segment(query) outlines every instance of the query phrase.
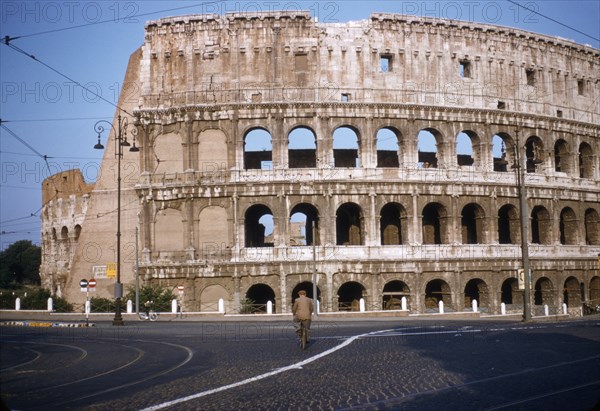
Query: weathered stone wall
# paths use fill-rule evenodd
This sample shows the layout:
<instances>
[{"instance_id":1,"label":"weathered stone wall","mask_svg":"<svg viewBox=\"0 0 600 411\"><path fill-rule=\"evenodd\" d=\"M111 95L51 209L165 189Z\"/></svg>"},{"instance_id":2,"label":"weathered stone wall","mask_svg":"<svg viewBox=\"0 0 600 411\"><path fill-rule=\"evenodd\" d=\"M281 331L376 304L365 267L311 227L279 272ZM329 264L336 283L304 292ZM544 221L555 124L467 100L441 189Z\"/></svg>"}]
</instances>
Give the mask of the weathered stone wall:
<instances>
[{"instance_id":1,"label":"weathered stone wall","mask_svg":"<svg viewBox=\"0 0 600 411\"><path fill-rule=\"evenodd\" d=\"M139 84L140 96L126 106L135 110L141 152L138 159L127 153L125 165L140 164L126 184L124 199L124 246L131 246L136 224L140 229L141 274L144 281L185 287L184 310L215 310L219 297L225 299L228 311L237 311L243 298L262 304L273 300L277 312L288 312L297 288L309 287L316 262L321 303L324 310L356 309L358 298L365 298L369 310L395 305L390 299L408 297L410 311L421 312L434 308L441 299L449 309L462 310L474 298L489 312L498 312L501 302L515 307L522 303L515 272L520 266L520 235L514 162L517 153L526 159L526 182L530 219L528 225L535 303L557 307L564 301L575 305L574 283L582 284L585 299L590 297L598 280L600 192L600 86L599 50L558 39L504 27L376 13L367 20L343 24L317 24L305 13L270 13L261 15L244 14L185 16L148 22L144 46L133 56L126 76ZM104 178L95 185L82 233L104 250L114 244L115 179ZM299 128L312 132L312 147L292 147L293 132ZM355 148L339 147L336 133L344 128L354 138ZM435 152L420 149L419 138L427 130L435 141ZM84 261L80 253L73 263L84 272L107 258ZM380 148L380 130L391 132L395 148ZM109 142L103 163L103 169L116 170ZM471 154L461 153L456 142L461 136L470 140ZM123 268L123 283L133 283L130 257ZM297 213L305 215L305 239L298 237ZM256 130L269 136L257 149L251 141ZM107 294L113 280L101 280Z\"/></svg>"}]
</instances>

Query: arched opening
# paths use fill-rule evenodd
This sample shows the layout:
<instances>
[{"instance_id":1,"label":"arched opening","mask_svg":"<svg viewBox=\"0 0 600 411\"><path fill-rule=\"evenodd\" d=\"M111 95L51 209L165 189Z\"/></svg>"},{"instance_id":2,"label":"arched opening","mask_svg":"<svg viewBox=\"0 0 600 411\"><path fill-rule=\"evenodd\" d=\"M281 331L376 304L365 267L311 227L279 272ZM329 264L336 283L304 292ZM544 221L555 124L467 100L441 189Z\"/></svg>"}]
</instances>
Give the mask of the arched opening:
<instances>
[{"instance_id":1,"label":"arched opening","mask_svg":"<svg viewBox=\"0 0 600 411\"><path fill-rule=\"evenodd\" d=\"M313 245L313 234L316 238L315 239L317 246L319 243L319 218L317 209L313 205L306 203L300 203L293 207L290 213L290 239L289 244L293 246L298 246ZM315 233L313 233L313 221L315 226Z\"/></svg>"},{"instance_id":2,"label":"arched opening","mask_svg":"<svg viewBox=\"0 0 600 411\"><path fill-rule=\"evenodd\" d=\"M550 225L551 223L549 214L547 210L542 206L537 206L532 209L531 215L531 242L534 244L542 244L546 245L550 244Z\"/></svg>"},{"instance_id":3,"label":"arched opening","mask_svg":"<svg viewBox=\"0 0 600 411\"><path fill-rule=\"evenodd\" d=\"M508 278L502 283L501 290L501 302L508 306L517 304L522 305L522 292L518 288L518 280L515 278Z\"/></svg>"},{"instance_id":4,"label":"arched opening","mask_svg":"<svg viewBox=\"0 0 600 411\"><path fill-rule=\"evenodd\" d=\"M354 281L350 281L343 284L338 290L337 297L338 295L338 311L360 311L360 300L363 296L365 289L360 283Z\"/></svg>"},{"instance_id":5,"label":"arched opening","mask_svg":"<svg viewBox=\"0 0 600 411\"><path fill-rule=\"evenodd\" d=\"M250 287L246 293L246 300L242 303L243 313L267 313L267 303L271 301L273 305L273 313L276 313L275 294L272 288L265 284L259 283L261 284L255 284Z\"/></svg>"},{"instance_id":6,"label":"arched opening","mask_svg":"<svg viewBox=\"0 0 600 411\"><path fill-rule=\"evenodd\" d=\"M536 136L532 136L527 139L525 146L526 164L526 169L527 173L535 173L543 162L543 145L542 140Z\"/></svg>"},{"instance_id":7,"label":"arched opening","mask_svg":"<svg viewBox=\"0 0 600 411\"><path fill-rule=\"evenodd\" d=\"M380 227L381 245L397 245L404 244L406 240L407 230L407 214L404 208L399 203L388 203L381 209L380 218Z\"/></svg>"},{"instance_id":8,"label":"arched opening","mask_svg":"<svg viewBox=\"0 0 600 411\"><path fill-rule=\"evenodd\" d=\"M423 244L445 244L447 239L446 232L446 209L440 203L430 203L425 206L422 213Z\"/></svg>"},{"instance_id":9,"label":"arched opening","mask_svg":"<svg viewBox=\"0 0 600 411\"><path fill-rule=\"evenodd\" d=\"M499 209L498 216L498 240L500 244L516 244L520 242L520 223L519 214L516 208L512 205L506 204Z\"/></svg>"},{"instance_id":10,"label":"arched opening","mask_svg":"<svg viewBox=\"0 0 600 411\"><path fill-rule=\"evenodd\" d=\"M479 138L475 132L466 130L459 133L456 137L456 144L457 162L458 166L472 166L476 164L476 159L480 158L479 147L480 143Z\"/></svg>"},{"instance_id":11,"label":"arched opening","mask_svg":"<svg viewBox=\"0 0 600 411\"><path fill-rule=\"evenodd\" d=\"M553 305L552 297L554 292L552 283L547 277L542 277L536 281L534 291L534 305Z\"/></svg>"},{"instance_id":12,"label":"arched opening","mask_svg":"<svg viewBox=\"0 0 600 411\"><path fill-rule=\"evenodd\" d=\"M426 310L432 310L437 311L439 308L439 302L443 301L445 308L450 309L452 303L450 286L445 281L440 279L436 279L431 281L427 283L425 291L425 306Z\"/></svg>"},{"instance_id":13,"label":"arched opening","mask_svg":"<svg viewBox=\"0 0 600 411\"><path fill-rule=\"evenodd\" d=\"M569 307L577 307L582 305L581 297L581 293L580 284L578 280L574 277L568 277L565 281L564 285L563 294L563 302Z\"/></svg>"},{"instance_id":14,"label":"arched opening","mask_svg":"<svg viewBox=\"0 0 600 411\"><path fill-rule=\"evenodd\" d=\"M222 299L226 305L229 301L229 294L223 286L219 285L209 285L203 289L200 295L200 311L207 312L215 312L219 310L219 300Z\"/></svg>"},{"instance_id":15,"label":"arched opening","mask_svg":"<svg viewBox=\"0 0 600 411\"><path fill-rule=\"evenodd\" d=\"M462 242L464 244L478 244L484 242L485 222L485 217L484 210L477 204L472 203L467 205L462 209L461 218Z\"/></svg>"},{"instance_id":16,"label":"arched opening","mask_svg":"<svg viewBox=\"0 0 600 411\"><path fill-rule=\"evenodd\" d=\"M272 138L270 133L266 129L260 128L254 128L246 133L244 137L244 170L255 169L268 170L272 169Z\"/></svg>"},{"instance_id":17,"label":"arched opening","mask_svg":"<svg viewBox=\"0 0 600 411\"><path fill-rule=\"evenodd\" d=\"M296 285L292 291L291 299L292 305L297 297L298 299L298 292L303 289L306 293L308 298L314 299L313 296L313 283L309 281L305 281ZM321 290L317 285L317 300L321 303Z\"/></svg>"},{"instance_id":18,"label":"arched opening","mask_svg":"<svg viewBox=\"0 0 600 411\"><path fill-rule=\"evenodd\" d=\"M273 215L270 209L267 206L260 204L249 207L245 214L245 247L273 247L273 240L274 224Z\"/></svg>"},{"instance_id":19,"label":"arched opening","mask_svg":"<svg viewBox=\"0 0 600 411\"><path fill-rule=\"evenodd\" d=\"M406 283L399 280L393 280L386 283L383 289L382 296L382 310L398 310L402 309L402 297L406 298L407 302L407 308L411 307L410 306L410 290Z\"/></svg>"},{"instance_id":20,"label":"arched opening","mask_svg":"<svg viewBox=\"0 0 600 411\"><path fill-rule=\"evenodd\" d=\"M600 220L598 212L594 209L586 209L585 216L585 233L586 245L600 245Z\"/></svg>"},{"instance_id":21,"label":"arched opening","mask_svg":"<svg viewBox=\"0 0 600 411\"><path fill-rule=\"evenodd\" d=\"M558 172L568 173L570 167L569 162L569 149L567 144L565 140L560 139L555 142L554 148L554 161L555 171Z\"/></svg>"},{"instance_id":22,"label":"arched opening","mask_svg":"<svg viewBox=\"0 0 600 411\"><path fill-rule=\"evenodd\" d=\"M472 279L467 282L465 287L464 294L464 308L471 308L473 300L477 301L479 307L483 309L487 308L489 305L489 293L487 284L483 280L479 279Z\"/></svg>"},{"instance_id":23,"label":"arched opening","mask_svg":"<svg viewBox=\"0 0 600 411\"><path fill-rule=\"evenodd\" d=\"M600 277L596 276L590 280L589 291L589 298L591 302L591 303L600 304Z\"/></svg>"},{"instance_id":24,"label":"arched opening","mask_svg":"<svg viewBox=\"0 0 600 411\"><path fill-rule=\"evenodd\" d=\"M441 142L441 135L436 129L424 129L419 131L417 138L418 160L418 168L437 168L439 165L439 158L438 147Z\"/></svg>"},{"instance_id":25,"label":"arched opening","mask_svg":"<svg viewBox=\"0 0 600 411\"><path fill-rule=\"evenodd\" d=\"M74 229L75 234L74 237L74 238L76 242L79 238L81 233L82 227L78 224L77 224Z\"/></svg>"},{"instance_id":26,"label":"arched opening","mask_svg":"<svg viewBox=\"0 0 600 411\"><path fill-rule=\"evenodd\" d=\"M568 207L566 207L561 211L559 224L560 238L560 243L564 245L574 245L578 243L577 226L577 222L575 214L573 210Z\"/></svg>"},{"instance_id":27,"label":"arched opening","mask_svg":"<svg viewBox=\"0 0 600 411\"><path fill-rule=\"evenodd\" d=\"M184 249L184 225L181 213L178 209L168 208L156 212L153 237L154 239L154 251L158 253L157 255L160 259L161 253L167 258L175 255Z\"/></svg>"},{"instance_id":28,"label":"arched opening","mask_svg":"<svg viewBox=\"0 0 600 411\"><path fill-rule=\"evenodd\" d=\"M338 208L336 214L336 245L362 245L362 213L361 209L357 204L351 203L345 203Z\"/></svg>"},{"instance_id":29,"label":"arched opening","mask_svg":"<svg viewBox=\"0 0 600 411\"><path fill-rule=\"evenodd\" d=\"M288 158L289 168L316 168L316 155L317 149L315 132L309 128L301 126L293 129L288 136Z\"/></svg>"},{"instance_id":30,"label":"arched opening","mask_svg":"<svg viewBox=\"0 0 600 411\"><path fill-rule=\"evenodd\" d=\"M579 145L578 155L579 171L579 177L589 179L593 178L593 153L592 149L590 145L584 142Z\"/></svg>"},{"instance_id":31,"label":"arched opening","mask_svg":"<svg viewBox=\"0 0 600 411\"><path fill-rule=\"evenodd\" d=\"M400 144L400 133L398 130L388 127L377 130L376 139L377 167L389 167L397 168L401 165L399 160L400 154L399 150Z\"/></svg>"},{"instance_id":32,"label":"arched opening","mask_svg":"<svg viewBox=\"0 0 600 411\"><path fill-rule=\"evenodd\" d=\"M492 149L493 155L494 171L501 172L506 172L512 167L513 159L513 142L509 135L502 133L493 135L492 140Z\"/></svg>"},{"instance_id":33,"label":"arched opening","mask_svg":"<svg viewBox=\"0 0 600 411\"><path fill-rule=\"evenodd\" d=\"M359 137L357 132L355 129L348 126L341 126L336 129L333 134L333 143L334 167L356 168L360 166L359 157Z\"/></svg>"}]
</instances>

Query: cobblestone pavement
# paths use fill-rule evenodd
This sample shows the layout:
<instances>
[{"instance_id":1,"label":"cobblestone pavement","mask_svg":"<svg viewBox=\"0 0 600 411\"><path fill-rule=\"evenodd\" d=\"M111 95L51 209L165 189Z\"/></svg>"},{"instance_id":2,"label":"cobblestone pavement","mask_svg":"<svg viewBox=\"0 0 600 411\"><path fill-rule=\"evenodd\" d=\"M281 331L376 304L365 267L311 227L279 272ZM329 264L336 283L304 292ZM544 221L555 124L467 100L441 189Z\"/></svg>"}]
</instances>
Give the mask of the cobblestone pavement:
<instances>
[{"instance_id":1,"label":"cobblestone pavement","mask_svg":"<svg viewBox=\"0 0 600 411\"><path fill-rule=\"evenodd\" d=\"M600 402L600 318L526 325L519 322L479 320L444 321L389 320L346 322L320 321L314 322L311 342L305 351L301 351L293 333L291 324L286 322L252 323L159 322L113 327L107 321L92 328L48 328L0 327L0 377L2 400L9 407L15 409L90 409L94 410L141 409L209 410L350 409L457 410L489 409L590 410Z\"/></svg>"}]
</instances>

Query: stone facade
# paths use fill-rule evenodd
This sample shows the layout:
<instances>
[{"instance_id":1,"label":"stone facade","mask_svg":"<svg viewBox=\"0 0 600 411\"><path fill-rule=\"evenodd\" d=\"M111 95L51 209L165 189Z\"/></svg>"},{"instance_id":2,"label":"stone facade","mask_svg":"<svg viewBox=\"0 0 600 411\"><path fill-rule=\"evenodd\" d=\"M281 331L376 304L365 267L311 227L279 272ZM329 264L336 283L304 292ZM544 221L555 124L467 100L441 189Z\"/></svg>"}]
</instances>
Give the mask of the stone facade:
<instances>
[{"instance_id":1,"label":"stone facade","mask_svg":"<svg viewBox=\"0 0 600 411\"><path fill-rule=\"evenodd\" d=\"M184 310L213 311L222 297L229 312L236 312L245 298L260 305L272 300L276 312L289 312L298 288L310 288L315 265L322 311L355 310L361 297L370 311L396 307L404 295L412 312L427 312L443 300L447 310L464 310L474 298L487 312L498 312L502 302L516 309L523 302L516 277L521 264L518 192L514 166L517 151L525 160L529 215L528 228L534 307L577 306L583 299L600 298L597 255L600 251L600 78L600 51L568 41L504 27L391 14L374 14L367 20L342 24L316 23L307 13L192 15L147 22L145 43L131 58L119 105L134 114L140 154L124 153L122 205L123 258L122 281L128 285L134 282L135 228L139 226L140 274L143 280L173 287L185 285ZM90 195L79 239L67 268L64 290L70 299L82 299L77 287L80 276L114 259L115 205L113 134L102 162L102 173ZM108 297L114 280L98 278L98 289ZM43 236L61 223L45 221ZM57 241L44 241L45 257ZM44 276L53 275L46 257ZM44 202L45 209L56 208L55 202Z\"/></svg>"}]
</instances>

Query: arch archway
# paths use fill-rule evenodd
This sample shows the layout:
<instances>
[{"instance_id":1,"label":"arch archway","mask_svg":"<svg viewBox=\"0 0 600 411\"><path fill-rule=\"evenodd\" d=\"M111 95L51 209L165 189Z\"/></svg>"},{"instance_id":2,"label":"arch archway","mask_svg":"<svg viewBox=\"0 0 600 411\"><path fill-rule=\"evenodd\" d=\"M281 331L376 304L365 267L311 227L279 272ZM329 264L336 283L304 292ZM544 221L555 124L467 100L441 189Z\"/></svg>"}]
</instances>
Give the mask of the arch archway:
<instances>
[{"instance_id":1,"label":"arch archway","mask_svg":"<svg viewBox=\"0 0 600 411\"><path fill-rule=\"evenodd\" d=\"M396 168L400 166L400 133L397 129L390 127L385 127L378 130L376 136L377 168L386 167L392 167Z\"/></svg>"},{"instance_id":2,"label":"arch archway","mask_svg":"<svg viewBox=\"0 0 600 411\"><path fill-rule=\"evenodd\" d=\"M340 126L334 130L333 139L334 167L339 167L356 168L360 166L360 149L359 136L357 130L349 126Z\"/></svg>"},{"instance_id":3,"label":"arch archway","mask_svg":"<svg viewBox=\"0 0 600 411\"><path fill-rule=\"evenodd\" d=\"M397 203L389 203L382 207L380 214L380 231L381 245L397 245L404 244L407 239L407 213L403 206Z\"/></svg>"},{"instance_id":4,"label":"arch archway","mask_svg":"<svg viewBox=\"0 0 600 411\"><path fill-rule=\"evenodd\" d=\"M600 245L600 220L598 212L594 209L589 208L585 212L585 245Z\"/></svg>"},{"instance_id":5,"label":"arch archway","mask_svg":"<svg viewBox=\"0 0 600 411\"><path fill-rule=\"evenodd\" d=\"M274 231L274 223L272 211L266 206L259 203L248 208L245 214L245 247L273 247L273 240L269 239Z\"/></svg>"},{"instance_id":6,"label":"arch archway","mask_svg":"<svg viewBox=\"0 0 600 411\"><path fill-rule=\"evenodd\" d=\"M559 226L560 240L560 244L567 245L574 245L578 243L578 227L576 216L574 211L570 207L566 207L561 210L560 217Z\"/></svg>"},{"instance_id":7,"label":"arch archway","mask_svg":"<svg viewBox=\"0 0 600 411\"><path fill-rule=\"evenodd\" d=\"M520 240L520 221L517 208L510 204L506 204L499 209L498 214L498 242L501 244L517 244Z\"/></svg>"},{"instance_id":8,"label":"arch archway","mask_svg":"<svg viewBox=\"0 0 600 411\"><path fill-rule=\"evenodd\" d=\"M345 203L338 208L336 214L336 245L362 245L363 241L362 230L362 212L360 206L354 203Z\"/></svg>"},{"instance_id":9,"label":"arch archway","mask_svg":"<svg viewBox=\"0 0 600 411\"><path fill-rule=\"evenodd\" d=\"M428 282L426 286L425 293L425 306L426 310L433 310L437 311L439 307L439 302L443 300L444 306L448 309L452 307L452 301L451 290L449 284L443 280L439 279L435 279Z\"/></svg>"},{"instance_id":10,"label":"arch archway","mask_svg":"<svg viewBox=\"0 0 600 411\"><path fill-rule=\"evenodd\" d=\"M560 172L567 173L570 171L569 154L570 150L566 141L562 139L560 139L555 142L554 149L554 168L556 172Z\"/></svg>"},{"instance_id":11,"label":"arch archway","mask_svg":"<svg viewBox=\"0 0 600 411\"><path fill-rule=\"evenodd\" d=\"M554 290L552 282L546 277L541 277L535 282L534 295L534 305L546 305L553 306L554 304L553 298Z\"/></svg>"},{"instance_id":12,"label":"arch archway","mask_svg":"<svg viewBox=\"0 0 600 411\"><path fill-rule=\"evenodd\" d=\"M537 172L539 168L543 162L542 156L544 147L542 141L539 137L535 136L531 136L526 140L525 147L526 169L527 173L532 173Z\"/></svg>"},{"instance_id":13,"label":"arch archway","mask_svg":"<svg viewBox=\"0 0 600 411\"><path fill-rule=\"evenodd\" d=\"M590 179L593 178L593 151L591 147L588 143L583 142L579 146L578 154L579 176L581 178L586 178Z\"/></svg>"},{"instance_id":14,"label":"arch archway","mask_svg":"<svg viewBox=\"0 0 600 411\"><path fill-rule=\"evenodd\" d=\"M590 280L589 291L589 300L590 298L592 304L600 304L600 278L599 276L595 276Z\"/></svg>"},{"instance_id":15,"label":"arch archway","mask_svg":"<svg viewBox=\"0 0 600 411\"><path fill-rule=\"evenodd\" d=\"M487 284L483 280L476 278L468 281L465 286L464 295L464 307L468 308L472 307L472 301L476 300L480 308L485 309L489 307L489 293Z\"/></svg>"},{"instance_id":16,"label":"arch archway","mask_svg":"<svg viewBox=\"0 0 600 411\"><path fill-rule=\"evenodd\" d=\"M485 242L484 234L485 232L485 213L482 207L474 203L470 203L463 208L461 214L461 224L462 244L479 244Z\"/></svg>"},{"instance_id":17,"label":"arch archway","mask_svg":"<svg viewBox=\"0 0 600 411\"><path fill-rule=\"evenodd\" d=\"M542 206L535 206L531 213L531 242L534 244L543 244L545 245L550 244L550 236L551 224L550 215L546 208Z\"/></svg>"},{"instance_id":18,"label":"arch archway","mask_svg":"<svg viewBox=\"0 0 600 411\"><path fill-rule=\"evenodd\" d=\"M508 278L502 283L501 290L501 303L503 303L507 306L516 305L523 305L523 293L519 290L518 285L518 280L515 278Z\"/></svg>"},{"instance_id":19,"label":"arch archway","mask_svg":"<svg viewBox=\"0 0 600 411\"><path fill-rule=\"evenodd\" d=\"M313 245L313 237L315 237L316 245L320 244L319 239L319 219L318 210L311 204L305 203L301 203L294 206L290 212L290 245L294 246L303 245ZM315 226L315 233L313 233L313 221Z\"/></svg>"},{"instance_id":20,"label":"arch archway","mask_svg":"<svg viewBox=\"0 0 600 411\"><path fill-rule=\"evenodd\" d=\"M230 299L229 294L226 289L222 286L217 284L213 284L208 286L203 289L200 295L200 311L204 311L209 312L218 311L219 307L218 306L219 301L221 298L225 302L226 306Z\"/></svg>"},{"instance_id":21,"label":"arch archway","mask_svg":"<svg viewBox=\"0 0 600 411\"><path fill-rule=\"evenodd\" d=\"M447 242L446 218L447 214L445 207L438 203L429 203L423 208L422 216L423 244L443 244Z\"/></svg>"},{"instance_id":22,"label":"arch archway","mask_svg":"<svg viewBox=\"0 0 600 411\"><path fill-rule=\"evenodd\" d=\"M575 277L571 276L566 279L564 284L563 293L563 302L569 307L574 307L581 306L582 302L581 290L580 283Z\"/></svg>"},{"instance_id":23,"label":"arch archway","mask_svg":"<svg viewBox=\"0 0 600 411\"><path fill-rule=\"evenodd\" d=\"M288 135L288 160L289 168L316 168L317 158L317 142L316 135L312 129L304 126L300 126L293 129Z\"/></svg>"},{"instance_id":24,"label":"arch archway","mask_svg":"<svg viewBox=\"0 0 600 411\"><path fill-rule=\"evenodd\" d=\"M359 311L360 307L359 302L363 297L365 290L364 286L359 283L354 281L350 281L345 283L341 285L337 292L338 300L338 311Z\"/></svg>"},{"instance_id":25,"label":"arch archway","mask_svg":"<svg viewBox=\"0 0 600 411\"><path fill-rule=\"evenodd\" d=\"M272 137L268 130L261 128L252 128L244 135L244 169L248 170L253 169L268 170L272 169Z\"/></svg>"},{"instance_id":26,"label":"arch archway","mask_svg":"<svg viewBox=\"0 0 600 411\"><path fill-rule=\"evenodd\" d=\"M246 293L246 304L242 308L250 309L251 313L267 313L267 304L269 300L273 303L273 312L276 313L276 306L275 293L271 287L262 283L251 285Z\"/></svg>"},{"instance_id":27,"label":"arch archway","mask_svg":"<svg viewBox=\"0 0 600 411\"><path fill-rule=\"evenodd\" d=\"M382 310L400 310L402 306L401 300L404 296L407 300L407 306L410 310L410 290L407 284L402 281L398 280L393 280L386 283L383 289L382 296Z\"/></svg>"}]
</instances>

